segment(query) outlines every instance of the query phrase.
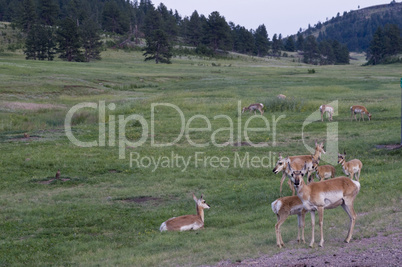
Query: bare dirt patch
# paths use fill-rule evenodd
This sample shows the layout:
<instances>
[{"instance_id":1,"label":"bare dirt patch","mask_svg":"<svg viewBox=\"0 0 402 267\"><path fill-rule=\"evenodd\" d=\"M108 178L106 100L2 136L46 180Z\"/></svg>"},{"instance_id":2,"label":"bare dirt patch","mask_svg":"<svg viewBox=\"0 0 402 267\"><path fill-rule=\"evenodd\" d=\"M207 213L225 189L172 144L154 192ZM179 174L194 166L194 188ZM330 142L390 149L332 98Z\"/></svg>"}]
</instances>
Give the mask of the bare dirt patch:
<instances>
[{"instance_id":1,"label":"bare dirt patch","mask_svg":"<svg viewBox=\"0 0 402 267\"><path fill-rule=\"evenodd\" d=\"M359 240L352 240L350 244L343 243L340 248L338 244L328 244L323 248L284 248L278 253L272 256L264 256L254 259L248 259L234 263L230 261L219 262L216 266L306 266L402 266L402 232L386 235L382 233L378 233L377 237L363 238Z\"/></svg>"},{"instance_id":2,"label":"bare dirt patch","mask_svg":"<svg viewBox=\"0 0 402 267\"><path fill-rule=\"evenodd\" d=\"M381 149L394 150L402 148L402 144L390 144L388 145L376 145L376 148Z\"/></svg>"},{"instance_id":3,"label":"bare dirt patch","mask_svg":"<svg viewBox=\"0 0 402 267\"><path fill-rule=\"evenodd\" d=\"M118 199L121 201L131 203L135 203L140 204L150 202L160 202L164 201L160 198L149 196L140 196L138 197L134 197L130 198Z\"/></svg>"},{"instance_id":4,"label":"bare dirt patch","mask_svg":"<svg viewBox=\"0 0 402 267\"><path fill-rule=\"evenodd\" d=\"M22 102L1 102L0 105L0 109L13 110L28 110L35 111L43 109L63 109L67 108L63 105L45 104L30 103Z\"/></svg>"}]
</instances>

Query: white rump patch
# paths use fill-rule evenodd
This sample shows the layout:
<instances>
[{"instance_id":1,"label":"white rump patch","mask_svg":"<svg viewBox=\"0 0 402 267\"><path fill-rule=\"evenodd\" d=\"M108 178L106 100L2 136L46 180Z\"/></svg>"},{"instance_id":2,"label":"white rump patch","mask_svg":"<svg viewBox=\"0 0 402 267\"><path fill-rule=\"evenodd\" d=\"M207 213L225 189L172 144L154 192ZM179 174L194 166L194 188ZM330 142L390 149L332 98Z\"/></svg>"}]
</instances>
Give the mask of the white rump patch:
<instances>
[{"instance_id":1,"label":"white rump patch","mask_svg":"<svg viewBox=\"0 0 402 267\"><path fill-rule=\"evenodd\" d=\"M279 211L282 205L282 202L279 200L275 200L275 201L271 203L271 207L273 212L276 214L278 214Z\"/></svg>"},{"instance_id":2,"label":"white rump patch","mask_svg":"<svg viewBox=\"0 0 402 267\"><path fill-rule=\"evenodd\" d=\"M165 223L164 221L161 225L159 230L162 232L163 231L167 231L166 221Z\"/></svg>"},{"instance_id":3,"label":"white rump patch","mask_svg":"<svg viewBox=\"0 0 402 267\"><path fill-rule=\"evenodd\" d=\"M360 191L360 183L358 181L352 180L352 181L358 188Z\"/></svg>"}]
</instances>

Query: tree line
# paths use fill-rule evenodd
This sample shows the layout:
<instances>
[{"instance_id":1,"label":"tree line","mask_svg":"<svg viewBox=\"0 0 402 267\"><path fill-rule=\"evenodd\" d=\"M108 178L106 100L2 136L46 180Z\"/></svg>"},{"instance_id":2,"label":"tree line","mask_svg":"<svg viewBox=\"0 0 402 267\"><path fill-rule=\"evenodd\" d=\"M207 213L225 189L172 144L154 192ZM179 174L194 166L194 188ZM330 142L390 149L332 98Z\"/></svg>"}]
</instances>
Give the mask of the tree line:
<instances>
[{"instance_id":1,"label":"tree line","mask_svg":"<svg viewBox=\"0 0 402 267\"><path fill-rule=\"evenodd\" d=\"M387 63L402 62L402 59L398 55L402 54L402 39L401 30L397 25L393 24L389 24L382 27L378 27L371 40L369 48L367 53L368 65L374 65L383 63Z\"/></svg>"},{"instance_id":2,"label":"tree line","mask_svg":"<svg viewBox=\"0 0 402 267\"><path fill-rule=\"evenodd\" d=\"M347 45L350 51L361 52L366 52L369 48L372 39L378 27L383 27L388 24L395 24L402 28L402 18L401 14L402 10L402 3L397 3L393 0L387 5L375 6L343 13L343 16L339 13L335 16L325 22L319 22L313 27L309 25L307 29L303 32L305 36L312 34L316 35L318 41L329 40L336 40L339 42Z\"/></svg>"},{"instance_id":3,"label":"tree line","mask_svg":"<svg viewBox=\"0 0 402 267\"><path fill-rule=\"evenodd\" d=\"M291 37L284 41L281 34L274 34L271 41L264 23L254 30L229 22L217 11L213 12L207 17L195 11L189 16L181 17L177 10L169 9L162 3L156 8L150 0L129 1L124 0L0 0L0 19L11 21L26 33L26 39L24 51L27 59L52 60L57 53L61 59L72 61L88 61L99 58L102 45L100 34L107 33L123 36L123 40L119 44L123 46L145 39L146 43L144 50L145 60L153 60L157 63L169 63L173 54L175 45L195 47L190 51L199 55L212 56L230 51L261 57L268 56L282 56L284 51L303 51L304 62L312 64L348 64L347 48L336 41L324 41L318 42L312 35L304 39L299 36L297 42Z\"/></svg>"}]
</instances>

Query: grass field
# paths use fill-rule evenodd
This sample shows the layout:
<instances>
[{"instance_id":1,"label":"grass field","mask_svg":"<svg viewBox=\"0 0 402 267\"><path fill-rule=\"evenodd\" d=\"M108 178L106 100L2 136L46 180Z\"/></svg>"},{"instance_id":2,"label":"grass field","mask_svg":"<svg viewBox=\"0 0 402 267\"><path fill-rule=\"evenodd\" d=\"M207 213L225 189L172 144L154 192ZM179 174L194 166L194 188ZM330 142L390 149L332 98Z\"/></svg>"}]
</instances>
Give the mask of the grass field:
<instances>
[{"instance_id":1,"label":"grass field","mask_svg":"<svg viewBox=\"0 0 402 267\"><path fill-rule=\"evenodd\" d=\"M279 153L293 155L309 153L303 142L313 147L315 140L326 142L327 122L311 122L302 130L304 121L323 104L338 100L338 115L333 117L338 129L339 150L346 150L348 159L357 158L362 161L361 190L354 205L358 216L352 241L374 236L379 232L390 234L401 231L401 192L402 150L380 150L375 146L400 143L401 90L400 85L401 65L362 67L363 60L357 60L346 66L307 66L292 59L261 59L235 55L225 60L206 59L191 57L174 58L171 66L144 62L140 52L104 51L101 61L88 63L26 61L20 51L0 53L0 266L19 265L43 266L48 265L165 266L213 264L223 260L236 261L265 254L277 254L274 226L277 220L271 209L271 202L278 198L280 177L271 171ZM199 197L201 193L212 208L205 212L205 229L200 231L159 233L159 225L170 217L195 213L192 192ZM348 215L340 208L325 212L325 247L321 251L344 245L349 221ZM96 107L79 109L72 117L72 135L82 142L98 142L92 147L79 147L66 137L65 119L71 107L81 103L91 103ZM296 243L297 229L296 216L290 216L281 229L286 247L308 247ZM239 100L243 106L260 101L267 106L264 116L269 126L261 119L249 119L251 114L239 115ZM372 121L350 122L349 107L354 104L364 104L373 115ZM265 144L261 147L223 145L238 141ZM306 242L310 241L310 219L306 218ZM274 97L279 94L287 94L288 100L282 103ZM248 141L243 131L247 128L267 128L263 131L247 131ZM194 129L182 134L183 123ZM142 121L126 120L131 115L136 115ZM58 169L62 180L52 180ZM284 194L291 194L290 189L284 185ZM343 175L340 165L336 174ZM165 163L156 165L158 158ZM315 74L307 72L314 67ZM164 147L157 145L175 143Z\"/></svg>"}]
</instances>

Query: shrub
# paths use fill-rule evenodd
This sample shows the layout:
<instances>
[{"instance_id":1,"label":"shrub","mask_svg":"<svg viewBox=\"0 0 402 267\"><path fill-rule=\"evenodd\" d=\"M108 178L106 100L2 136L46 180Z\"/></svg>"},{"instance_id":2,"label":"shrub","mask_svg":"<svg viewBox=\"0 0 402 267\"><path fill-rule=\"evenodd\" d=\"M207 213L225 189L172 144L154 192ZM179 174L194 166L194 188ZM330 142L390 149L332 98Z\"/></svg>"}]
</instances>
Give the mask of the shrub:
<instances>
[{"instance_id":1,"label":"shrub","mask_svg":"<svg viewBox=\"0 0 402 267\"><path fill-rule=\"evenodd\" d=\"M287 111L299 112L303 111L306 104L305 100L300 98L289 97L285 99L280 99L276 97L268 97L263 103L265 107L266 110L271 112L278 111L282 111L280 112Z\"/></svg>"}]
</instances>

